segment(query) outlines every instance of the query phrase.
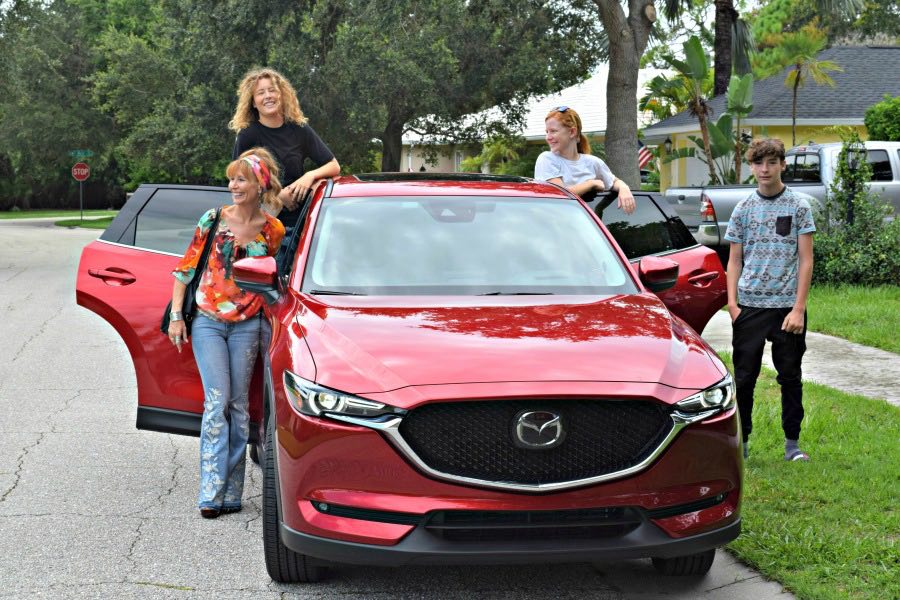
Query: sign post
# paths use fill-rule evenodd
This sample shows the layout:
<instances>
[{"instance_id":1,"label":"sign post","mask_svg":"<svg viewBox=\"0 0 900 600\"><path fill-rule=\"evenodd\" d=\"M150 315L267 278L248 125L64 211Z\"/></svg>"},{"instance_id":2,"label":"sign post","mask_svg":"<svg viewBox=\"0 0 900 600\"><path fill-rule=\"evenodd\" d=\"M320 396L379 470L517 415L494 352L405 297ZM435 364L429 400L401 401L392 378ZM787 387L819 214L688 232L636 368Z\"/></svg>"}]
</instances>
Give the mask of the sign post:
<instances>
[{"instance_id":1,"label":"sign post","mask_svg":"<svg viewBox=\"0 0 900 600\"><path fill-rule=\"evenodd\" d=\"M71 172L74 179L79 182L79 199L81 216L80 217L82 223L83 221L83 183L90 175L90 168L85 162L79 162L72 166Z\"/></svg>"}]
</instances>

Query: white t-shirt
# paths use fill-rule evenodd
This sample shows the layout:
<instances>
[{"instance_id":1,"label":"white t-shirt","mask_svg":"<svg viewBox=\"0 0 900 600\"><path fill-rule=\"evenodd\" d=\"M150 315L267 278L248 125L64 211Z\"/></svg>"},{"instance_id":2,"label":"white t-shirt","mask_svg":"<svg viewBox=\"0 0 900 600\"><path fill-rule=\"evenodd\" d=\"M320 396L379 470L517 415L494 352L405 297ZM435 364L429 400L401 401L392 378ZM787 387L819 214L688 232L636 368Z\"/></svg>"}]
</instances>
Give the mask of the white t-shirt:
<instances>
[{"instance_id":1,"label":"white t-shirt","mask_svg":"<svg viewBox=\"0 0 900 600\"><path fill-rule=\"evenodd\" d=\"M534 179L544 181L556 178L561 178L564 186L568 187L592 179L601 179L604 183L606 190L610 190L614 182L615 177L605 162L595 156L587 154L579 154L577 160L568 160L550 151L545 151L537 159L535 164Z\"/></svg>"}]
</instances>

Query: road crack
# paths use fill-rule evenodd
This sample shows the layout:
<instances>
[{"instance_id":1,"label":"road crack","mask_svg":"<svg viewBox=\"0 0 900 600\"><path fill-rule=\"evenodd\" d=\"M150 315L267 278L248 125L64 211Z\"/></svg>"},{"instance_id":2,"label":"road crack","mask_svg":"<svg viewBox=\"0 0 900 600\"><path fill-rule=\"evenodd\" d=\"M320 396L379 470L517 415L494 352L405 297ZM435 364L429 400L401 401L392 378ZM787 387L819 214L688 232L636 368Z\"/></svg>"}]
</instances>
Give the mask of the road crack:
<instances>
[{"instance_id":1,"label":"road crack","mask_svg":"<svg viewBox=\"0 0 900 600\"><path fill-rule=\"evenodd\" d=\"M0 496L0 504L6 501L8 496L17 488L21 480L24 469L24 465L25 459L31 450L41 444L47 434L45 432L41 432L37 440L32 444L24 447L17 460L17 465L12 485Z\"/></svg>"},{"instance_id":2,"label":"road crack","mask_svg":"<svg viewBox=\"0 0 900 600\"><path fill-rule=\"evenodd\" d=\"M37 332L31 335L22 345L11 360L10 363L15 363L20 357L26 348L32 341L46 333L46 330L49 323L61 315L58 312L47 319L39 326Z\"/></svg>"}]
</instances>

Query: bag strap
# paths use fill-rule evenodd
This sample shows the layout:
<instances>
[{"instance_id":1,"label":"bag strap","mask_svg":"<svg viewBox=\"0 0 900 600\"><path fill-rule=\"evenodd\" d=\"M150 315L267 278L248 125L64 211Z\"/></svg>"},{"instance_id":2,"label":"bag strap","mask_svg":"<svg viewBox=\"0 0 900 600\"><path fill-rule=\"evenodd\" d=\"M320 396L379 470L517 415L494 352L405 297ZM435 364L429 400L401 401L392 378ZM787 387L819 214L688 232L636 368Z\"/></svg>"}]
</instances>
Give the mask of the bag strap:
<instances>
[{"instance_id":1,"label":"bag strap","mask_svg":"<svg viewBox=\"0 0 900 600\"><path fill-rule=\"evenodd\" d=\"M206 268L208 262L208 258L217 229L221 214L221 207L217 207L215 218L209 230L207 237L205 241L204 248L197 266L195 270L195 277L202 277L202 273Z\"/></svg>"}]
</instances>

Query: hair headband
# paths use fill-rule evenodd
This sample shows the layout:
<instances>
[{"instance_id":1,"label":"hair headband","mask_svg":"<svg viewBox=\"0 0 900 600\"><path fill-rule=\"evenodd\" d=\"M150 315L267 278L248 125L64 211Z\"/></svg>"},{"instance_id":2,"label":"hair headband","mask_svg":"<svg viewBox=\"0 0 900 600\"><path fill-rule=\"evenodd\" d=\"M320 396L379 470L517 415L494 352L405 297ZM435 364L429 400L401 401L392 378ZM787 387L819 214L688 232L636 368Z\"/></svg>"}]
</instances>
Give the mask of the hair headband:
<instances>
[{"instance_id":1,"label":"hair headband","mask_svg":"<svg viewBox=\"0 0 900 600\"><path fill-rule=\"evenodd\" d=\"M246 161L251 167L257 179L265 190L270 190L270 181L271 183L270 172L266 166L256 154L252 154L242 157L242 160Z\"/></svg>"}]
</instances>

